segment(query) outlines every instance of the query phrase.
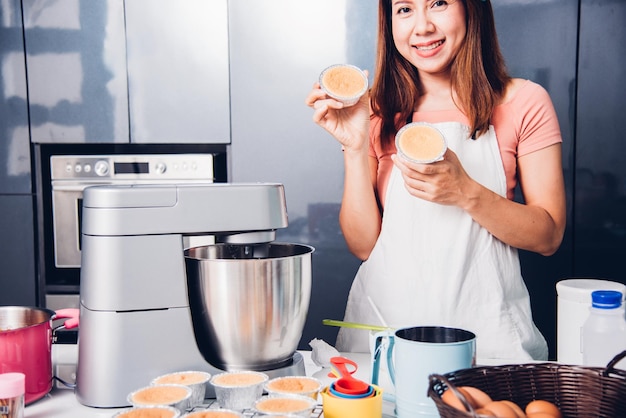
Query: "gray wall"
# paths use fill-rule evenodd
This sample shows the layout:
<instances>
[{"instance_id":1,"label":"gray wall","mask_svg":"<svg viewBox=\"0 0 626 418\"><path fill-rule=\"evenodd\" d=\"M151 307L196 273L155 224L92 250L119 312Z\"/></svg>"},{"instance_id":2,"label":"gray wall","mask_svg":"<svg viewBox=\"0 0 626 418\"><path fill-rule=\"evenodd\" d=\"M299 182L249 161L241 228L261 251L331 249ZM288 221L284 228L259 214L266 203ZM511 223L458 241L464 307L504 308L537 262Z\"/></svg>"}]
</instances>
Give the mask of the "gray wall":
<instances>
[{"instance_id":1,"label":"gray wall","mask_svg":"<svg viewBox=\"0 0 626 418\"><path fill-rule=\"evenodd\" d=\"M311 338L321 338L334 345L337 329L321 325L323 318L343 319L346 297L359 261L348 252L337 219L343 184L343 159L340 147L333 138L312 122L312 111L303 102L322 69L334 63L348 62L373 70L377 4L372 1L321 0L309 1L272 0L260 2L231 1L229 13L230 20L232 150L232 180L237 181L277 181L285 184L290 226L279 233L278 240L308 243L316 248L313 258L313 289L309 315L300 347L306 348Z\"/></svg>"}]
</instances>

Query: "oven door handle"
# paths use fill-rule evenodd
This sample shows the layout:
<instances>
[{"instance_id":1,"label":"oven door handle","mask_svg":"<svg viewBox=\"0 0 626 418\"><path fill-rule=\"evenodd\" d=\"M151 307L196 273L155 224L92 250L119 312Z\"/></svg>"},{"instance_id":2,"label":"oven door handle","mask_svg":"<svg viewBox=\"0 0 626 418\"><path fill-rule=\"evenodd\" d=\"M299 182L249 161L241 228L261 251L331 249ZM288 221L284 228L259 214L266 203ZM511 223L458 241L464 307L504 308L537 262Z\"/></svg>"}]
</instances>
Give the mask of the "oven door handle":
<instances>
[{"instance_id":1,"label":"oven door handle","mask_svg":"<svg viewBox=\"0 0 626 418\"><path fill-rule=\"evenodd\" d=\"M56 183L52 182L52 191L54 192L58 191L81 192L86 188L90 186L108 185L113 184L112 182L92 183L88 184L82 183L73 183L75 182L70 183L66 182L60 183Z\"/></svg>"},{"instance_id":2,"label":"oven door handle","mask_svg":"<svg viewBox=\"0 0 626 418\"><path fill-rule=\"evenodd\" d=\"M197 184L210 184L214 183L214 179L193 179L189 180L173 179L147 180L125 179L117 179L114 181L105 181L97 182L93 181L89 182L61 181L52 181L51 185L52 187L52 192L58 191L75 192L81 192L86 188L91 186L110 185L122 185L145 184L178 184L182 183Z\"/></svg>"}]
</instances>

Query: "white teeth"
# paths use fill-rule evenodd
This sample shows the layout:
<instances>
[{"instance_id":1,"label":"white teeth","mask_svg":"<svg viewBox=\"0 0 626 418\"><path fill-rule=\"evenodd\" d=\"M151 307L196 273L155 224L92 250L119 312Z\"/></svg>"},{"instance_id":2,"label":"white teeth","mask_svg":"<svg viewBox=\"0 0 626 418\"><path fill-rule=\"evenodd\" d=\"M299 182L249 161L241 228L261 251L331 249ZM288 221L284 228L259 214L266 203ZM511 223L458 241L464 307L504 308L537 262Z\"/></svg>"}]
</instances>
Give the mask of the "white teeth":
<instances>
[{"instance_id":1,"label":"white teeth","mask_svg":"<svg viewBox=\"0 0 626 418\"><path fill-rule=\"evenodd\" d=\"M425 46L416 47L416 49L424 51L431 50L436 48L442 44L443 44L443 41L441 41Z\"/></svg>"}]
</instances>

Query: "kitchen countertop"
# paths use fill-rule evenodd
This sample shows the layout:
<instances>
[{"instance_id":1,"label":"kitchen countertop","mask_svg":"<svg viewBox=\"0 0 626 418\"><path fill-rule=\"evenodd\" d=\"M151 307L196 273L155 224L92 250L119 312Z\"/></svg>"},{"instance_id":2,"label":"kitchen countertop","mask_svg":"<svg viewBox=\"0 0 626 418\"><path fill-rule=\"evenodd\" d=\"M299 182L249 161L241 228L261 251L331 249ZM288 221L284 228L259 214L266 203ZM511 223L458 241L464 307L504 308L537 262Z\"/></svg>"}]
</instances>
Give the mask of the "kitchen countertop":
<instances>
[{"instance_id":1,"label":"kitchen countertop","mask_svg":"<svg viewBox=\"0 0 626 418\"><path fill-rule=\"evenodd\" d=\"M61 384L55 384L50 393L29 405L25 409L25 418L110 418L116 413L126 408L94 408L85 406L79 403L72 389L60 388ZM56 344L53 348L52 357L54 365L62 364L69 365L68 370L77 357L76 345ZM306 374L317 378L325 384L329 384L332 379L327 376L329 369L323 369L312 362L310 351L300 351L304 360ZM354 375L360 379L369 381L370 365L370 356L366 353L341 353L354 361L360 366ZM385 401L383 407L383 417L388 418L394 417L393 406L390 402ZM392 391L391 387L385 387L391 383L387 383L383 380L381 384L385 390ZM70 370L61 371L71 374Z\"/></svg>"}]
</instances>

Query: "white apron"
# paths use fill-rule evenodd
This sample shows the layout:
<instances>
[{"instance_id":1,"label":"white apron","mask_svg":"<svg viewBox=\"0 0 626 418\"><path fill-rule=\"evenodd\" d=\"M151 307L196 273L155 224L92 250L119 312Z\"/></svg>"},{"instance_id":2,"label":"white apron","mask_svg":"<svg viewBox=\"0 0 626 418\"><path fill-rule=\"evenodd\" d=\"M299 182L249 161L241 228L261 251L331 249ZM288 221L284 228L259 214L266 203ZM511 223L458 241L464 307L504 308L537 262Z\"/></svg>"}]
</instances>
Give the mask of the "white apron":
<instances>
[{"instance_id":1,"label":"white apron","mask_svg":"<svg viewBox=\"0 0 626 418\"><path fill-rule=\"evenodd\" d=\"M345 321L381 324L368 298L370 297L388 324L394 328L431 325L461 328L474 332L477 336L477 359L547 360L548 353L546 341L533 323L528 292L522 278L517 250L501 242L458 207L436 204L411 196L406 190L399 170L394 165L388 185L381 232L369 259L362 263L351 288L345 314ZM469 176L501 196L506 196L506 179L497 141L493 127L477 140L469 140L468 127L456 122L435 124L447 139L449 148L456 153ZM368 352L368 331L341 328L337 340L337 350L347 352Z\"/></svg>"}]
</instances>

